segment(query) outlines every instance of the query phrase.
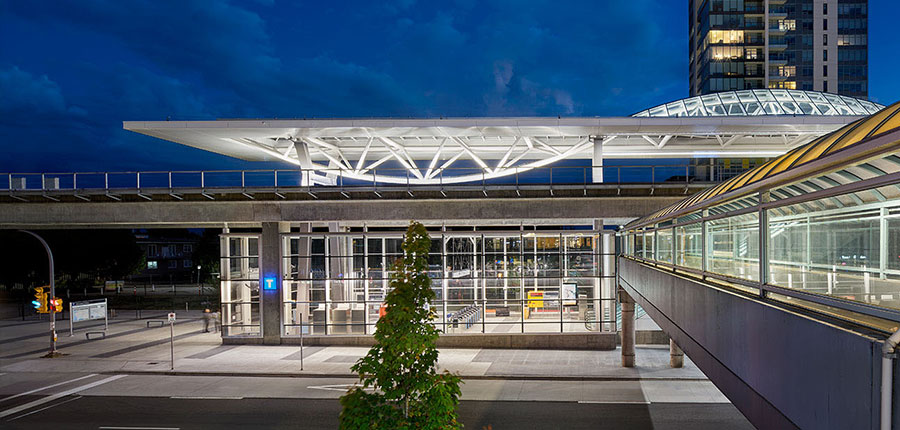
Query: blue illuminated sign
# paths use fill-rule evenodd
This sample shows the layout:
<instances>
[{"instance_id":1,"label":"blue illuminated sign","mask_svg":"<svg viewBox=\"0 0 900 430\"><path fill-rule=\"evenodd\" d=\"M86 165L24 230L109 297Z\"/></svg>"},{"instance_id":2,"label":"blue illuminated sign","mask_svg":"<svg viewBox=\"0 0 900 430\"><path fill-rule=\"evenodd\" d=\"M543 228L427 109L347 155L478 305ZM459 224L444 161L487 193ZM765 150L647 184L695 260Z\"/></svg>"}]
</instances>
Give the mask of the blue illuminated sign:
<instances>
[{"instance_id":1,"label":"blue illuminated sign","mask_svg":"<svg viewBox=\"0 0 900 430\"><path fill-rule=\"evenodd\" d=\"M267 290L275 290L277 289L276 282L275 278L271 277L267 277L265 278L264 279L264 289Z\"/></svg>"}]
</instances>

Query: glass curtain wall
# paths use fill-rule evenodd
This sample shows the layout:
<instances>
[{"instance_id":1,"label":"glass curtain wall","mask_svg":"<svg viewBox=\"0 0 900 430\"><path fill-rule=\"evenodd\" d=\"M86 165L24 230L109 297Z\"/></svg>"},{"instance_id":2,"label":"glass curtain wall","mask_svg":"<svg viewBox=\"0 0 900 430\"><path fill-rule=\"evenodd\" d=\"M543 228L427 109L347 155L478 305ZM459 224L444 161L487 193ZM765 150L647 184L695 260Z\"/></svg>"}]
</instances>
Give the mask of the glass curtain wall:
<instances>
[{"instance_id":1,"label":"glass curtain wall","mask_svg":"<svg viewBox=\"0 0 900 430\"><path fill-rule=\"evenodd\" d=\"M702 221L686 221L671 227L629 231L623 236L627 255L672 265L670 257L674 254L674 266L706 271L706 275L725 279L734 278L748 282L738 287L747 287L760 282L760 212L766 215L765 231L767 256L764 284L900 310L900 185L890 185L862 191L853 192L726 217L707 215ZM649 252L653 247L652 237L656 237L656 253ZM705 233L705 249L700 248ZM793 183L782 188L796 187ZM778 195L779 188L772 195Z\"/></svg>"},{"instance_id":2,"label":"glass curtain wall","mask_svg":"<svg viewBox=\"0 0 900 430\"><path fill-rule=\"evenodd\" d=\"M429 274L435 294L436 327L447 333L587 332L611 327L607 318L614 318L615 296L601 297L601 235L597 232L567 233L517 232L438 232L432 233L432 244L429 261ZM285 336L347 334L373 334L377 320L385 313L383 303L388 292L393 263L402 257L402 234L369 232L356 234L338 233L291 234L284 237L283 324Z\"/></svg>"},{"instance_id":3,"label":"glass curtain wall","mask_svg":"<svg viewBox=\"0 0 900 430\"><path fill-rule=\"evenodd\" d=\"M225 234L220 237L220 276L222 315L221 314L223 336L241 336L256 337L261 336L259 248L260 242L258 235L239 235Z\"/></svg>"}]
</instances>

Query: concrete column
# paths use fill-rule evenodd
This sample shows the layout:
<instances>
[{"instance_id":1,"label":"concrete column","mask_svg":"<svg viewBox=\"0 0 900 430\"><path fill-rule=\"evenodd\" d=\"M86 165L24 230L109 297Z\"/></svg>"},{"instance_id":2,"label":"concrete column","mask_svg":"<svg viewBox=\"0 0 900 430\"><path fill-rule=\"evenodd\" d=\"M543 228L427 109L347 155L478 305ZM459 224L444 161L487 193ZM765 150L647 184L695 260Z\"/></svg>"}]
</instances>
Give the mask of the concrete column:
<instances>
[{"instance_id":1,"label":"concrete column","mask_svg":"<svg viewBox=\"0 0 900 430\"><path fill-rule=\"evenodd\" d=\"M619 290L619 299L622 309L622 328L621 335L622 367L634 367L635 357L635 303L631 297L623 290Z\"/></svg>"},{"instance_id":2,"label":"concrete column","mask_svg":"<svg viewBox=\"0 0 900 430\"><path fill-rule=\"evenodd\" d=\"M684 361L684 353L680 347L676 344L674 340L670 339L670 367L675 368L682 368Z\"/></svg>"},{"instance_id":3,"label":"concrete column","mask_svg":"<svg viewBox=\"0 0 900 430\"><path fill-rule=\"evenodd\" d=\"M261 288L261 302L263 344L281 344L281 339L282 282L283 278L282 268L283 242L281 238L281 233L290 232L290 224L286 222L263 222L262 226L261 243L260 268L262 281ZM274 277L273 289L266 289L267 280Z\"/></svg>"},{"instance_id":4,"label":"concrete column","mask_svg":"<svg viewBox=\"0 0 900 430\"><path fill-rule=\"evenodd\" d=\"M604 182L602 165L603 166L603 137L592 137L593 146L592 167L592 183L602 183Z\"/></svg>"}]
</instances>

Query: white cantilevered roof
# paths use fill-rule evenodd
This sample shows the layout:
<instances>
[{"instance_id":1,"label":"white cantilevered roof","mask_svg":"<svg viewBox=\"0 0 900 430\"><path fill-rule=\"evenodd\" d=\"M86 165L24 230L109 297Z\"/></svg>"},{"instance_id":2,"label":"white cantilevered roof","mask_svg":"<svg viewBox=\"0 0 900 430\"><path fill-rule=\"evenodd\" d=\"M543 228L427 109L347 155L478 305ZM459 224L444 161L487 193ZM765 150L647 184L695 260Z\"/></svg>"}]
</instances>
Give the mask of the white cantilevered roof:
<instances>
[{"instance_id":1,"label":"white cantilevered roof","mask_svg":"<svg viewBox=\"0 0 900 430\"><path fill-rule=\"evenodd\" d=\"M550 117L430 119L286 119L187 121L126 121L123 125L126 130L249 161L268 161L279 160L323 173L312 177L312 183L323 179L326 171L346 178L373 181L372 171L385 163L402 165L409 171L401 175L378 171L377 181L416 184L459 183L505 176L552 164L563 159L593 159L595 142L602 146L602 158L774 157L849 123L860 116L784 115L780 116L704 117L604 117L562 118ZM452 170L457 160L467 160L481 171L476 174Z\"/></svg>"}]
</instances>

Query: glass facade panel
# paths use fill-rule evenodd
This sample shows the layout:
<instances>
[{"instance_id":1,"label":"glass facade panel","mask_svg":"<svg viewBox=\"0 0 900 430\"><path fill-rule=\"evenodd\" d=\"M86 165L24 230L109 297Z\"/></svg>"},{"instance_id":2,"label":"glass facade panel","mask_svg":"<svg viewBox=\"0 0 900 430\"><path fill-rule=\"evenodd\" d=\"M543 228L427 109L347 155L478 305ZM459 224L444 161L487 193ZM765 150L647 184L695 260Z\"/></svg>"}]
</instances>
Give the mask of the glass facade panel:
<instances>
[{"instance_id":1,"label":"glass facade panel","mask_svg":"<svg viewBox=\"0 0 900 430\"><path fill-rule=\"evenodd\" d=\"M674 249L673 230L669 228L666 228L657 230L657 243L658 247L656 260L659 261L669 263L673 263Z\"/></svg>"},{"instance_id":2,"label":"glass facade panel","mask_svg":"<svg viewBox=\"0 0 900 430\"><path fill-rule=\"evenodd\" d=\"M696 269L702 269L702 223L696 223L684 226L676 227L676 258L675 265Z\"/></svg>"},{"instance_id":3,"label":"glass facade panel","mask_svg":"<svg viewBox=\"0 0 900 430\"><path fill-rule=\"evenodd\" d=\"M601 234L589 231L567 233L433 233L429 272L435 294L436 327L447 333L504 333L615 330L615 298L613 288L601 296ZM289 235L284 238L282 316L283 336L372 334L378 319L384 313L383 302L389 290L392 262L402 257L400 234L366 233L355 237L344 234Z\"/></svg>"},{"instance_id":4,"label":"glass facade panel","mask_svg":"<svg viewBox=\"0 0 900 430\"><path fill-rule=\"evenodd\" d=\"M835 209L835 197L786 207L782 210L774 211L769 221L770 284L900 309L900 283L895 278L900 265L900 239L898 218L890 217L891 204L871 204L856 206L852 203L861 199L846 199L849 204L842 203L840 208Z\"/></svg>"},{"instance_id":5,"label":"glass facade panel","mask_svg":"<svg viewBox=\"0 0 900 430\"><path fill-rule=\"evenodd\" d=\"M252 337L261 336L260 291L259 252L259 236L243 235L245 236L222 236L221 241L220 271L221 313L223 336L247 336Z\"/></svg>"},{"instance_id":6,"label":"glass facade panel","mask_svg":"<svg viewBox=\"0 0 900 430\"><path fill-rule=\"evenodd\" d=\"M759 231L758 214L752 213L743 215L718 219L707 222L707 270L718 274L750 280L759 280Z\"/></svg>"}]
</instances>

